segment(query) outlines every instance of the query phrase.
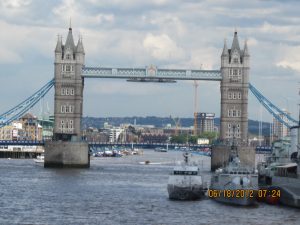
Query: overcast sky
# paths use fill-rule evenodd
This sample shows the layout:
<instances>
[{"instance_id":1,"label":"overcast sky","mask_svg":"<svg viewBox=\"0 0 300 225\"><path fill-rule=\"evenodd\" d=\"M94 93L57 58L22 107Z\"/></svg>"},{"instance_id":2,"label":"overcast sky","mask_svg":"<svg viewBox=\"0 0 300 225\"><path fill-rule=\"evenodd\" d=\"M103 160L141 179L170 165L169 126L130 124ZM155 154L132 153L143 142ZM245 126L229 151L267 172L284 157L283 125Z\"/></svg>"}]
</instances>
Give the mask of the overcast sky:
<instances>
[{"instance_id":1,"label":"overcast sky","mask_svg":"<svg viewBox=\"0 0 300 225\"><path fill-rule=\"evenodd\" d=\"M294 118L298 118L298 96L300 64L300 1L292 0L253 0L249 1L231 0L152 0L84 0L80 1L66 0L61 1L55 0L48 1L30 0L0 0L0 113L15 105L53 78L54 68L54 50L58 34L62 35L65 41L71 17L75 42L77 42L79 34L83 36L83 42L86 54L86 66L123 67L143 67L154 64L161 68L174 68L197 69L220 69L220 58L225 37L230 48L234 30L237 29L241 48L247 38L251 59L250 82L275 104L282 108L288 108ZM193 117L194 106L193 102L194 95L193 82L182 81L175 84L129 83L123 80L95 79L86 79L84 94L84 115L101 117L116 116L156 116ZM220 95L219 82L200 82L198 94L200 112L214 112L218 117L220 113ZM260 119L260 104L249 91L249 119ZM44 100L44 112L48 103L51 111L53 107L53 90ZM268 114L263 108L262 113L263 120L270 121Z\"/></svg>"}]
</instances>

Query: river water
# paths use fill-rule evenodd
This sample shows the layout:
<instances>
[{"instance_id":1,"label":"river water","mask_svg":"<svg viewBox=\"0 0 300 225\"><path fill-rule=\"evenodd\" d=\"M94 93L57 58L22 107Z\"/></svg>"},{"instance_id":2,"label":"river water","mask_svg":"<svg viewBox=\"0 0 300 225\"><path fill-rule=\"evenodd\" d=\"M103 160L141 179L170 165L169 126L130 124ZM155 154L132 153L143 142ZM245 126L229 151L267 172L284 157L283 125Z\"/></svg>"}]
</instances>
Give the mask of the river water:
<instances>
[{"instance_id":1,"label":"river water","mask_svg":"<svg viewBox=\"0 0 300 225\"><path fill-rule=\"evenodd\" d=\"M144 150L144 155L128 156L120 158L99 158L91 159L91 169L46 169L32 160L12 159L0 159L0 224L104 224L152 224L185 224L189 225L198 224L262 224L266 225L283 224L300 224L300 209L281 206L273 206L262 203L252 207L241 207L226 205L219 203L207 198L199 201L172 201L168 199L167 186L168 175L173 169L174 161L182 159L182 153L176 152L161 153L150 150ZM209 179L210 158L203 156L193 156L193 160L198 161L203 169L205 178ZM163 164L147 165L138 164L146 160L153 162L160 162Z\"/></svg>"}]
</instances>

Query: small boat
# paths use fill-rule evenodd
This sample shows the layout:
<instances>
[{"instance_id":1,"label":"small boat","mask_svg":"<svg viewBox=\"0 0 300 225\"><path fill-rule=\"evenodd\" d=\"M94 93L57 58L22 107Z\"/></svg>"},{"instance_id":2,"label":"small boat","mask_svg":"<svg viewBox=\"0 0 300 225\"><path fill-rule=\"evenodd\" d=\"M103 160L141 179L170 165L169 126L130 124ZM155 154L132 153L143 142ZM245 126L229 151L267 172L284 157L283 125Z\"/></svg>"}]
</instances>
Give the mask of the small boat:
<instances>
[{"instance_id":1,"label":"small boat","mask_svg":"<svg viewBox=\"0 0 300 225\"><path fill-rule=\"evenodd\" d=\"M166 152L169 151L165 148L161 147L156 147L154 150L154 151L159 152Z\"/></svg>"},{"instance_id":2,"label":"small boat","mask_svg":"<svg viewBox=\"0 0 300 225\"><path fill-rule=\"evenodd\" d=\"M188 157L189 157L189 155L186 151L183 155L185 160L183 165L174 167L173 172L169 177L167 189L168 190L169 198L173 200L195 200L199 199L204 196L205 190L204 192L202 177L199 173L199 167L197 166L190 165Z\"/></svg>"},{"instance_id":3,"label":"small boat","mask_svg":"<svg viewBox=\"0 0 300 225\"><path fill-rule=\"evenodd\" d=\"M163 163L157 162L151 162L148 160L147 160L143 162L139 162L139 164L144 165L160 165Z\"/></svg>"},{"instance_id":4,"label":"small boat","mask_svg":"<svg viewBox=\"0 0 300 225\"><path fill-rule=\"evenodd\" d=\"M37 158L33 160L37 163L44 163L44 155L39 155L36 157Z\"/></svg>"}]
</instances>

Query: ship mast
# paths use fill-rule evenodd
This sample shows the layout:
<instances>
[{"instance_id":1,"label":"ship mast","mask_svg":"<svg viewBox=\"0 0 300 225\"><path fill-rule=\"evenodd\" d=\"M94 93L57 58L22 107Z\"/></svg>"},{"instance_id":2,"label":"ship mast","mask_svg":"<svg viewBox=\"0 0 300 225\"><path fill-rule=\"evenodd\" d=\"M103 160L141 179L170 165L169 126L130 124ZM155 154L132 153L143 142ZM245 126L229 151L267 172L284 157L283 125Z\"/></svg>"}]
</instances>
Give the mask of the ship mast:
<instances>
[{"instance_id":1,"label":"ship mast","mask_svg":"<svg viewBox=\"0 0 300 225\"><path fill-rule=\"evenodd\" d=\"M299 103L298 104L299 108L298 106L299 110L299 116L298 121L299 119L298 124L298 129L297 133L298 131L298 137L297 148L298 152L297 150L298 162L299 165L300 161L300 101L298 99ZM300 174L300 166L298 166L298 174ZM300 97L300 86L299 88L298 94ZM300 82L298 82L298 85L300 85Z\"/></svg>"},{"instance_id":2,"label":"ship mast","mask_svg":"<svg viewBox=\"0 0 300 225\"><path fill-rule=\"evenodd\" d=\"M232 140L230 153L229 160L230 162L233 161L234 158L237 157L238 157L237 146L235 138L235 131L236 127L234 124L232 128L233 132L233 135Z\"/></svg>"}]
</instances>

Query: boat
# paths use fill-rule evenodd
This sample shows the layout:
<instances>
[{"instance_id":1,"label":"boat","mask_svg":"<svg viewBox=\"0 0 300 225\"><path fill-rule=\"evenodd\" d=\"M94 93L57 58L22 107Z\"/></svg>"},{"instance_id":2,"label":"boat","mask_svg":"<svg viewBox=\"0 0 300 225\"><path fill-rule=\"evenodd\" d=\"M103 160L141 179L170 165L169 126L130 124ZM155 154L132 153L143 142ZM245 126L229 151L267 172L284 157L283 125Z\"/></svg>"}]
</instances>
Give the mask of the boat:
<instances>
[{"instance_id":1,"label":"boat","mask_svg":"<svg viewBox=\"0 0 300 225\"><path fill-rule=\"evenodd\" d=\"M238 156L237 149L233 140L229 157L229 162L227 166L217 169L211 178L211 183L210 188L208 191L208 196L214 200L224 203L236 205L240 205L244 206L253 205L256 203L256 199L258 192L258 174L256 169L254 168L247 167L242 164Z\"/></svg>"},{"instance_id":2,"label":"boat","mask_svg":"<svg viewBox=\"0 0 300 225\"><path fill-rule=\"evenodd\" d=\"M184 163L179 166L174 166L173 173L169 176L167 188L169 196L169 199L176 200L197 200L203 197L205 193L202 178L200 171L198 166L193 166L189 161L189 155L186 151L183 155L184 157Z\"/></svg>"},{"instance_id":3,"label":"boat","mask_svg":"<svg viewBox=\"0 0 300 225\"><path fill-rule=\"evenodd\" d=\"M212 176L210 189L208 191L208 196L213 199L220 202L232 204L237 205L251 205L255 204L258 191L258 175L256 170L241 166L239 158L235 157L229 164L228 166L223 168L217 169L214 175Z\"/></svg>"},{"instance_id":4,"label":"boat","mask_svg":"<svg viewBox=\"0 0 300 225\"><path fill-rule=\"evenodd\" d=\"M159 152L166 152L169 151L165 148L161 147L156 147L154 150L154 151Z\"/></svg>"},{"instance_id":5,"label":"boat","mask_svg":"<svg viewBox=\"0 0 300 225\"><path fill-rule=\"evenodd\" d=\"M270 190L266 199L267 203L273 204L280 203L280 204L298 208L300 208L300 144L300 139L298 135L300 134L300 126L296 126L291 128L291 137L285 137L277 141L273 142L272 148L272 152L271 156L267 157L265 162L258 163L259 185L266 188Z\"/></svg>"},{"instance_id":6,"label":"boat","mask_svg":"<svg viewBox=\"0 0 300 225\"><path fill-rule=\"evenodd\" d=\"M33 160L37 163L44 163L44 155L39 155L36 157L37 158Z\"/></svg>"}]
</instances>

